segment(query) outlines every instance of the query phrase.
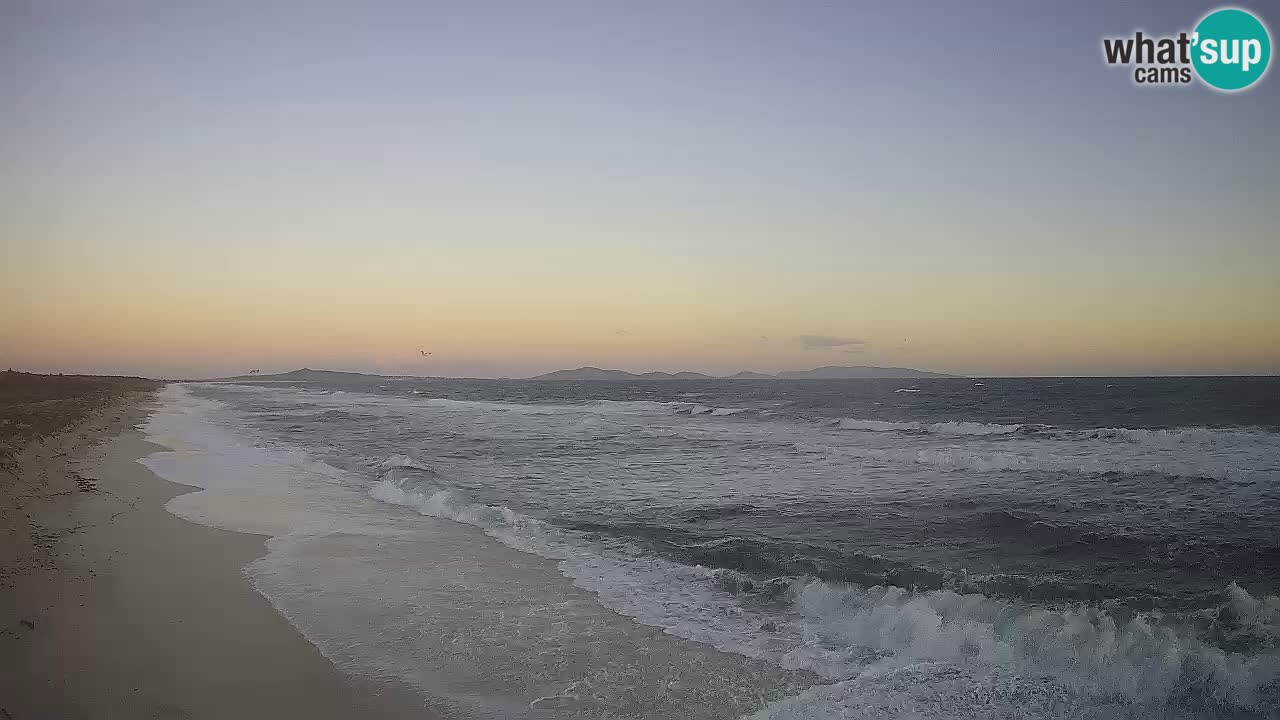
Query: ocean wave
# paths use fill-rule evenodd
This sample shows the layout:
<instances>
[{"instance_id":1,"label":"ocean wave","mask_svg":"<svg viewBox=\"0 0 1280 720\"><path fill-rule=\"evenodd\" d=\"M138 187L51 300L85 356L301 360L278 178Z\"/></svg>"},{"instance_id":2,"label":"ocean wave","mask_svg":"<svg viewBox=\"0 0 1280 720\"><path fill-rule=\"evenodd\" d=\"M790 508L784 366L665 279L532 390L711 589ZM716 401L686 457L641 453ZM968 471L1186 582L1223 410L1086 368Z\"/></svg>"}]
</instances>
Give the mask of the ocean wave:
<instances>
[{"instance_id":1,"label":"ocean wave","mask_svg":"<svg viewBox=\"0 0 1280 720\"><path fill-rule=\"evenodd\" d=\"M1193 462L1121 460L1104 457L1065 457L1042 452L1032 453L1000 452L976 453L952 449L924 449L916 450L889 451L882 454L899 459L908 459L920 464L943 468L988 472L1003 471L1061 472L1101 477L1146 474L1214 481L1227 480L1232 476L1228 469L1218 466L1205 466Z\"/></svg>"},{"instance_id":2,"label":"ocean wave","mask_svg":"<svg viewBox=\"0 0 1280 720\"><path fill-rule=\"evenodd\" d=\"M701 403L687 403L673 402L665 405L672 412L694 416L705 415L711 417L725 417L750 412L749 408L718 407L706 405Z\"/></svg>"},{"instance_id":3,"label":"ocean wave","mask_svg":"<svg viewBox=\"0 0 1280 720\"><path fill-rule=\"evenodd\" d=\"M1212 618L1214 634L1223 636L1234 643L1261 640L1272 647L1280 643L1280 597L1271 595L1260 598L1255 598L1242 588L1233 583L1228 587L1229 601L1218 607Z\"/></svg>"},{"instance_id":4,"label":"ocean wave","mask_svg":"<svg viewBox=\"0 0 1280 720\"><path fill-rule=\"evenodd\" d=\"M928 436L987 438L994 440L1039 440L1057 444L1096 442L1130 446L1156 451L1183 448L1219 452L1231 452L1239 448L1280 452L1280 433L1256 426L1214 427L1129 428L1121 427L1067 428L1029 421L1004 423L969 420L893 420L850 417L834 419L779 415L777 410L758 407L724 406L699 401L706 393L683 393L680 400L625 400L593 399L578 403L519 402L470 400L424 396L426 392L414 389L415 396L404 398L404 402L446 411L503 412L518 415L564 415L587 414L622 415L670 414L706 419L754 420L768 422L775 420L835 427L842 430ZM396 404L397 400L384 395L353 393L344 397L311 389L227 385L218 387L221 392L266 393L297 395L319 405L334 405L346 412L378 413L387 403ZM328 412L326 408L312 406L310 413ZM1209 476L1220 477L1220 473L1210 470ZM300 412L298 417L312 417L306 412ZM334 414L331 419L342 420L341 416Z\"/></svg>"},{"instance_id":5,"label":"ocean wave","mask_svg":"<svg viewBox=\"0 0 1280 720\"><path fill-rule=\"evenodd\" d=\"M1050 684L1039 678L960 667L953 664L921 662L905 667L872 667L855 678L831 684L814 686L803 692L771 703L750 716L749 720L882 720L886 718L909 718L916 720L1002 720L1089 718L1128 718L1121 708L1105 713L1096 704L1086 711L1080 707L1082 701L1070 689Z\"/></svg>"},{"instance_id":6,"label":"ocean wave","mask_svg":"<svg viewBox=\"0 0 1280 720\"><path fill-rule=\"evenodd\" d=\"M1162 429L1099 428L1084 430L1057 430L1052 434L1064 439L1087 439L1120 440L1130 443L1169 446L1184 444L1212 445L1237 444L1243 441L1280 443L1280 434L1253 427L1220 428L1185 427Z\"/></svg>"},{"instance_id":7,"label":"ocean wave","mask_svg":"<svg viewBox=\"0 0 1280 720\"><path fill-rule=\"evenodd\" d=\"M380 464L380 468L384 470L390 470L396 468L405 468L424 471L429 471L431 468L403 454L396 454L386 459Z\"/></svg>"},{"instance_id":8,"label":"ocean wave","mask_svg":"<svg viewBox=\"0 0 1280 720\"><path fill-rule=\"evenodd\" d=\"M1114 610L1143 611L1158 609L1183 611L1217 599L1214 593L1176 594L1167 589L1050 573L979 572L921 565L854 548L771 537L765 534L739 535L718 528L743 526L742 515L785 516L790 524L821 522L840 509L829 505L790 510L768 509L746 504L718 508L698 507L670 512L671 523L600 518L555 523L560 527L580 532L593 539L607 538L626 543L640 551L749 579L729 584L745 594L762 578L809 577L830 582L865 586L890 585L924 591L941 589L1051 605L1097 601ZM1280 561L1280 545L1206 544L1183 538L1122 529L1071 524L1068 520L1043 518L1023 510L981 512L969 518L955 518L969 535L1023 545L1050 558L1084 554L1135 557L1158 553L1164 562L1192 568L1208 562L1237 564L1241 572ZM1212 619L1196 618L1187 621L1207 628Z\"/></svg>"},{"instance_id":9,"label":"ocean wave","mask_svg":"<svg viewBox=\"0 0 1280 720\"><path fill-rule=\"evenodd\" d=\"M407 489L402 481L384 476L369 491L377 499L414 508L424 514L474 525L510 547L560 561L560 570L614 610L675 635L843 682L857 677L871 666L904 668L925 663L963 664L967 667L1006 669L1019 675L1050 678L1055 689L1097 698L1158 705L1186 697L1251 710L1276 699L1280 672L1280 651L1273 643L1280 629L1280 597L1256 598L1234 583L1226 588L1226 602L1200 612L1230 626L1222 631L1254 637L1258 652L1232 652L1212 644L1213 633L1178 624L1157 613L1120 613L1082 602L1058 608L945 589L909 590L897 585L864 585L802 577L759 578L750 572L677 563L650 556L622 556L592 548L557 526L508 509L471 502L447 488ZM733 538L707 549L733 549Z\"/></svg>"},{"instance_id":10,"label":"ocean wave","mask_svg":"<svg viewBox=\"0 0 1280 720\"><path fill-rule=\"evenodd\" d=\"M431 397L421 401L428 407L449 411L496 411L530 415L555 415L581 412L581 406L529 403L468 400L462 400L447 398Z\"/></svg>"},{"instance_id":11,"label":"ocean wave","mask_svg":"<svg viewBox=\"0 0 1280 720\"><path fill-rule=\"evenodd\" d=\"M1030 422L1005 424L968 421L925 422L919 421L897 421L851 418L843 418L835 422L835 426L842 430L915 434L979 436L1012 436L1062 441L1104 440L1167 448L1184 444L1230 446L1246 443L1258 443L1280 446L1280 434L1253 427L1216 428L1194 427L1160 429L1114 428L1071 429Z\"/></svg>"},{"instance_id":12,"label":"ocean wave","mask_svg":"<svg viewBox=\"0 0 1280 720\"><path fill-rule=\"evenodd\" d=\"M684 543L691 555L681 557L571 531L504 506L472 502L461 490L439 484L425 463L406 454L372 454L381 476L361 488L377 499L476 527L503 544L557 561L560 571L615 611L671 634L791 668L811 670L833 684L812 689L810 705L773 705L765 717L987 717L1064 716L1062 705L1083 702L1092 710L1107 702L1124 707L1124 717L1143 716L1131 704L1156 706L1150 717L1172 717L1166 707L1191 708L1189 716L1212 716L1194 702L1273 715L1278 703L1280 598L1251 594L1235 583L1179 614L1138 611L1085 598L1116 596L1109 592L1084 593L1079 600L1047 581L1009 576L948 576L936 582L924 575L928 568L899 567L869 553L844 552L849 567L867 572L850 580L807 576L825 569L782 564L797 556L821 557L810 548L782 547L774 556L779 565L757 564L758 550L741 537L704 538ZM1115 471L1090 452L1097 448L1120 453L1130 465L1171 456L1120 444L1167 441L1097 436L1056 454L980 453L978 447L1017 449L1002 438L1046 432L1025 426L1015 433L985 433L995 438L905 438L919 450L896 447L904 438L823 432L816 440L856 445L835 449L878 459L908 459L938 467L1007 467L1073 463L1102 474ZM1022 525L1071 542L1071 528L1012 511L982 518L1018 537ZM559 412L683 412L684 404L596 408L580 405ZM715 521L716 507L699 507L687 513L690 527ZM282 456L283 478L293 478L301 458ZM756 512L748 502L725 509L725 515ZM790 437L816 439L811 426ZM1041 582L1044 593L1023 586ZM889 448L861 448L880 441ZM1002 595L1000 583L1014 588Z\"/></svg>"},{"instance_id":13,"label":"ocean wave","mask_svg":"<svg viewBox=\"0 0 1280 720\"><path fill-rule=\"evenodd\" d=\"M1120 480L1137 475L1149 475L1214 482L1248 478L1252 473L1225 467L1215 458L1195 458L1183 460L1162 455L1135 457L1119 457L1090 453L1060 455L1035 447L1006 450L980 450L966 447L904 448L875 448L824 444L808 441L794 443L795 452L807 454L831 454L886 463L912 463L948 471L1006 472L1011 471L1065 473Z\"/></svg>"},{"instance_id":14,"label":"ocean wave","mask_svg":"<svg viewBox=\"0 0 1280 720\"><path fill-rule=\"evenodd\" d=\"M845 418L838 421L838 427L843 430L882 432L901 432L980 436L1013 434L1023 429L1024 424L992 424L976 422L954 421L931 423L908 421L902 422Z\"/></svg>"},{"instance_id":15,"label":"ocean wave","mask_svg":"<svg viewBox=\"0 0 1280 720\"><path fill-rule=\"evenodd\" d=\"M721 407L694 401L651 401L643 400L633 401L593 400L584 407L607 413L633 413L656 412L693 416L724 417L742 415L757 415L762 417L772 415L771 411L756 408L734 407ZM679 397L690 397L705 396L707 393L682 393Z\"/></svg>"},{"instance_id":16,"label":"ocean wave","mask_svg":"<svg viewBox=\"0 0 1280 720\"><path fill-rule=\"evenodd\" d=\"M1137 703L1161 703L1193 693L1229 705L1253 709L1275 696L1280 675L1280 649L1250 654L1225 651L1145 614L1121 617L1097 607L1082 605L1056 610L945 590L919 593L896 587L860 587L813 581L802 584L796 592L796 609L806 618L815 639L826 644L868 647L887 651L900 661L966 661L1050 676L1070 687L1105 697L1118 696ZM1218 611L1237 613L1264 625L1264 632L1273 632L1280 597L1257 599L1233 583L1228 587L1229 599Z\"/></svg>"},{"instance_id":17,"label":"ocean wave","mask_svg":"<svg viewBox=\"0 0 1280 720\"><path fill-rule=\"evenodd\" d=\"M471 502L458 492L448 488L426 487L422 489L406 488L403 481L388 473L371 487L369 494L376 499L393 504L410 507L425 515L452 520L480 528L505 544L516 549L554 559L562 558L573 549L554 527L538 519L516 512L505 506L493 506Z\"/></svg>"},{"instance_id":18,"label":"ocean wave","mask_svg":"<svg viewBox=\"0 0 1280 720\"><path fill-rule=\"evenodd\" d=\"M627 415L651 413L670 413L694 416L703 415L719 417L733 415L752 411L747 408L729 408L712 406L696 402L639 400L625 401L599 399L577 404L521 403L513 402L461 400L445 398L429 398L423 402L429 407L446 410L463 411L495 411L526 415L565 415L584 414Z\"/></svg>"},{"instance_id":19,"label":"ocean wave","mask_svg":"<svg viewBox=\"0 0 1280 720\"><path fill-rule=\"evenodd\" d=\"M686 508L677 512L675 517L679 520L690 523L700 523L715 520L748 515L763 510L763 508L747 503L723 503L725 504L709 505Z\"/></svg>"}]
</instances>

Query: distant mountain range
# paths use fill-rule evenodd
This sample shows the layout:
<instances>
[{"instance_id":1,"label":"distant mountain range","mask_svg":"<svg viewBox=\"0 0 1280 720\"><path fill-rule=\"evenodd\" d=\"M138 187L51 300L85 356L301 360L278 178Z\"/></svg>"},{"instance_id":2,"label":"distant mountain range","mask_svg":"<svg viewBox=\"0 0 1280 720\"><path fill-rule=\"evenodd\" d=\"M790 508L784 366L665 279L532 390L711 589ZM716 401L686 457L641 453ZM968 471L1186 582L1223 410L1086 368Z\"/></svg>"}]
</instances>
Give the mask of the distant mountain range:
<instances>
[{"instance_id":1,"label":"distant mountain range","mask_svg":"<svg viewBox=\"0 0 1280 720\"><path fill-rule=\"evenodd\" d=\"M725 377L720 377L694 372L667 373L663 372L631 373L626 371L588 367L553 371L530 379L537 380L563 381L568 380L626 381L641 380L677 380L746 379L759 380L854 379L878 379L945 378L955 376L907 368L863 366L827 366L810 370L796 371L783 371L774 375L752 372L741 372Z\"/></svg>"},{"instance_id":2,"label":"distant mountain range","mask_svg":"<svg viewBox=\"0 0 1280 720\"><path fill-rule=\"evenodd\" d=\"M340 371L318 370L307 368L302 368L282 373L270 374L259 374L255 373L236 376L210 379L205 381L212 382L241 381L269 381L292 382L319 381L346 381L362 379L385 379L384 376L370 374Z\"/></svg>"},{"instance_id":3,"label":"distant mountain range","mask_svg":"<svg viewBox=\"0 0 1280 720\"><path fill-rule=\"evenodd\" d=\"M539 381L559 381L714 380L718 379L739 380L771 380L842 379L897 379L958 377L950 375L906 368L863 366L828 366L802 371L783 371L773 375L746 371L723 377L688 371L669 373L656 371L637 374L620 370L589 367L559 370L529 378ZM209 381L233 382L303 382L385 380L393 376L303 368L276 374L251 374L213 379Z\"/></svg>"}]
</instances>

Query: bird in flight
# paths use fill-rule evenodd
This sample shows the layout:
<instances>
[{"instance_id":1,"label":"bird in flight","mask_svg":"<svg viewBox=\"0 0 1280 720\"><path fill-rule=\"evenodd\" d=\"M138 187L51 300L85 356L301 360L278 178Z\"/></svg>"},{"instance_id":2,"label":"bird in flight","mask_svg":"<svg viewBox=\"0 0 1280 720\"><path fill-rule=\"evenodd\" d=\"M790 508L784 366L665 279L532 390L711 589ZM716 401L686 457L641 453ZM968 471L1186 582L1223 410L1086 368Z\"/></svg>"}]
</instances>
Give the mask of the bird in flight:
<instances>
[{"instance_id":1,"label":"bird in flight","mask_svg":"<svg viewBox=\"0 0 1280 720\"><path fill-rule=\"evenodd\" d=\"M424 350L420 350L420 354L424 357L430 356L432 354L429 352Z\"/></svg>"}]
</instances>

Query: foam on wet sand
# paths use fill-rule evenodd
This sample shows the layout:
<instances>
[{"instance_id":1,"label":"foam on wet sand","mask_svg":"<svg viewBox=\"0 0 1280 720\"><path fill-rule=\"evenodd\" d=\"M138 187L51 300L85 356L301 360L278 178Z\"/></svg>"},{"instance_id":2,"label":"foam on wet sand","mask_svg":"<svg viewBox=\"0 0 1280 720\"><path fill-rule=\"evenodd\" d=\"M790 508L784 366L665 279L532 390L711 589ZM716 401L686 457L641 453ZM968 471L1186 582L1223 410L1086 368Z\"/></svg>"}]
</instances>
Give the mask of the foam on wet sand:
<instances>
[{"instance_id":1,"label":"foam on wet sand","mask_svg":"<svg viewBox=\"0 0 1280 720\"><path fill-rule=\"evenodd\" d=\"M91 415L86 422L36 444L18 457L6 481L21 489L21 513L30 515L37 541L47 540L48 560L9 574L0 588L0 703L6 718L264 718L437 717L416 694L401 686L343 675L247 584L240 569L264 551L263 538L194 525L165 512L163 503L192 489L160 479L135 461L159 449L131 427L146 417L145 396L134 394Z\"/></svg>"}]
</instances>

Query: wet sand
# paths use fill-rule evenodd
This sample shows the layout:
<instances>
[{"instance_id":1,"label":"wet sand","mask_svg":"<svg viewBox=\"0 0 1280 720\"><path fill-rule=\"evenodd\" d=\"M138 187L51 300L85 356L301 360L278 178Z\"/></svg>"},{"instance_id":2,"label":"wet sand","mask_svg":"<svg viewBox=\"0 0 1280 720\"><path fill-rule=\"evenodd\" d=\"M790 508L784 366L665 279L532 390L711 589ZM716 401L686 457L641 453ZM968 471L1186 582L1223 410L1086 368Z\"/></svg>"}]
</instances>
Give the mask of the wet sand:
<instances>
[{"instance_id":1,"label":"wet sand","mask_svg":"<svg viewBox=\"0 0 1280 720\"><path fill-rule=\"evenodd\" d=\"M419 696L400 684L356 678L343 674L250 587L241 568L264 553L264 538L191 524L164 510L167 500L194 489L162 480L135 460L158 449L132 427L144 418L151 393L130 389L86 403L45 401L45 415L69 412L70 424L55 417L40 426L23 421L23 428L56 432L40 438L37 431L24 449L7 453L0 474L2 494L0 577L0 718L19 720L34 718L436 718Z\"/></svg>"},{"instance_id":2,"label":"wet sand","mask_svg":"<svg viewBox=\"0 0 1280 720\"><path fill-rule=\"evenodd\" d=\"M163 391L164 406L150 419L148 436L171 449L148 457L145 464L161 476L206 488L174 499L167 507L172 514L214 527L271 535L268 553L246 568L258 590L336 666L356 677L391 678L420 691L449 717L518 720L618 719L639 720L736 720L822 681L811 672L781 668L777 662L720 651L710 644L684 639L679 610L668 616L660 606L638 616L654 624L641 624L611 608L625 609L627 595L645 593L645 583L665 583L661 568L651 575L617 576L601 585L590 567L519 551L473 526L419 513L419 509L383 500L368 479L335 469L296 450L257 444L223 424L232 421L188 388L174 386ZM706 610L705 623L736 625L744 619L732 608ZM700 601L675 591L667 600L673 608ZM586 573L574 581L569 566Z\"/></svg>"},{"instance_id":3,"label":"wet sand","mask_svg":"<svg viewBox=\"0 0 1280 720\"><path fill-rule=\"evenodd\" d=\"M155 391L131 391L108 396L61 428L5 460L2 531L26 544L0 565L0 720L39 718L546 718L738 718L814 684L819 678L683 640L616 614L558 572L555 562L511 549L469 527L386 505L350 488L326 485L339 502L318 506L312 496L255 494L248 503L266 524L242 527L244 504L232 491L206 490L165 480L137 461L156 452L182 457L188 449L156 446L135 428L157 403ZM294 533L281 526L268 535L219 529L210 525L260 531L321 511L325 527L342 528L351 517L374 518L385 526L374 532Z\"/></svg>"}]
</instances>

